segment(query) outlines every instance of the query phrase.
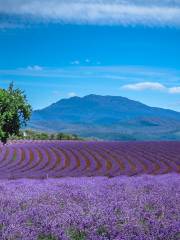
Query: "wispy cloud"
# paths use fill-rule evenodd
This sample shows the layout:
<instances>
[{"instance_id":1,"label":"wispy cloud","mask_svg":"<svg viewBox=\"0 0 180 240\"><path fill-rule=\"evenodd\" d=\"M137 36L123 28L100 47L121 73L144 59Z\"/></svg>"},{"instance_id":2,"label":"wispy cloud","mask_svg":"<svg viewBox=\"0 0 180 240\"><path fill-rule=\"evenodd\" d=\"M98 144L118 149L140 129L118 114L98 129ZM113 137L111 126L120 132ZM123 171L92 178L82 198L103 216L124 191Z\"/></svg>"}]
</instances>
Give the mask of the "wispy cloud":
<instances>
[{"instance_id":1,"label":"wispy cloud","mask_svg":"<svg viewBox=\"0 0 180 240\"><path fill-rule=\"evenodd\" d=\"M80 63L80 61L79 60L75 60L71 62L71 65L79 65Z\"/></svg>"},{"instance_id":2,"label":"wispy cloud","mask_svg":"<svg viewBox=\"0 0 180 240\"><path fill-rule=\"evenodd\" d=\"M91 62L91 60L89 59L85 59L85 63L87 63L87 64Z\"/></svg>"},{"instance_id":3,"label":"wispy cloud","mask_svg":"<svg viewBox=\"0 0 180 240\"><path fill-rule=\"evenodd\" d=\"M84 0L36 0L0 0L0 14L11 15L22 18L26 22L28 18L33 21L46 22L71 23L82 24L115 25L134 25L157 26L180 26L180 4L178 0L151 0L147 1L139 0L90 0L92 1Z\"/></svg>"},{"instance_id":4,"label":"wispy cloud","mask_svg":"<svg viewBox=\"0 0 180 240\"><path fill-rule=\"evenodd\" d=\"M32 77L37 78L56 78L71 79L69 78L78 79L82 79L86 80L86 79L109 80L120 81L123 85L140 83L145 82L155 82L172 86L178 85L180 82L180 71L172 69L155 68L139 66L83 66L77 65L66 67L56 68L44 67L37 65L31 65L33 66L28 66L24 68L10 69L0 69L1 78L9 78L9 76L13 76L13 78L21 76Z\"/></svg>"},{"instance_id":5,"label":"wispy cloud","mask_svg":"<svg viewBox=\"0 0 180 240\"><path fill-rule=\"evenodd\" d=\"M67 95L69 98L77 96L78 95L74 92L69 92Z\"/></svg>"},{"instance_id":6,"label":"wispy cloud","mask_svg":"<svg viewBox=\"0 0 180 240\"><path fill-rule=\"evenodd\" d=\"M151 90L164 91L168 93L175 94L180 94L180 86L168 87L160 83L156 82L139 82L139 83L123 85L121 88L121 89L130 90L138 91Z\"/></svg>"},{"instance_id":7,"label":"wispy cloud","mask_svg":"<svg viewBox=\"0 0 180 240\"><path fill-rule=\"evenodd\" d=\"M80 65L68 67L60 68L50 68L44 67L37 65L31 65L25 68L11 69L0 69L0 81L3 81L3 79L12 79L22 85L32 86L49 87L58 87L58 84L53 84L53 82L47 82L51 79L58 79L59 82L63 81L70 82L72 79L76 85L76 81L90 82L96 81L102 84L114 81L114 82L118 90L118 83L122 91L141 91L145 90L158 91L165 92L171 94L180 94L180 71L175 70L171 69L163 69L139 66L80 66ZM23 80L25 77L27 81L20 81L21 76ZM73 92L69 97L74 96L75 93Z\"/></svg>"},{"instance_id":8,"label":"wispy cloud","mask_svg":"<svg viewBox=\"0 0 180 240\"><path fill-rule=\"evenodd\" d=\"M33 65L35 66L28 66L26 69L29 71L42 71L43 69L44 68L38 65Z\"/></svg>"},{"instance_id":9,"label":"wispy cloud","mask_svg":"<svg viewBox=\"0 0 180 240\"><path fill-rule=\"evenodd\" d=\"M123 89L134 90L140 91L145 90L165 90L166 88L163 84L156 82L140 82L142 83L130 84L122 86Z\"/></svg>"},{"instance_id":10,"label":"wispy cloud","mask_svg":"<svg viewBox=\"0 0 180 240\"><path fill-rule=\"evenodd\" d=\"M180 94L180 87L171 87L173 88L169 88L169 92L173 94Z\"/></svg>"}]
</instances>

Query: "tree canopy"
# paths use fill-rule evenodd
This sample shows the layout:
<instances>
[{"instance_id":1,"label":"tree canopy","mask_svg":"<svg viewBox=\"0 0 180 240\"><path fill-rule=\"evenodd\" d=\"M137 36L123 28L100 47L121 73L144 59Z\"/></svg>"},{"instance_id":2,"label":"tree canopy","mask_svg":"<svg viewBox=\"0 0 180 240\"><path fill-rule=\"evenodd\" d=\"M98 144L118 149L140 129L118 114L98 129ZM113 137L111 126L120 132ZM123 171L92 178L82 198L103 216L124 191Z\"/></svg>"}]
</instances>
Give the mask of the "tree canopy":
<instances>
[{"instance_id":1,"label":"tree canopy","mask_svg":"<svg viewBox=\"0 0 180 240\"><path fill-rule=\"evenodd\" d=\"M11 83L6 91L6 89L0 89L0 140L5 144L7 141L8 137L14 135L18 135L21 127L25 126L31 115L32 109L30 105L27 100L26 96L22 90L17 88L18 89L15 89L13 83Z\"/></svg>"}]
</instances>

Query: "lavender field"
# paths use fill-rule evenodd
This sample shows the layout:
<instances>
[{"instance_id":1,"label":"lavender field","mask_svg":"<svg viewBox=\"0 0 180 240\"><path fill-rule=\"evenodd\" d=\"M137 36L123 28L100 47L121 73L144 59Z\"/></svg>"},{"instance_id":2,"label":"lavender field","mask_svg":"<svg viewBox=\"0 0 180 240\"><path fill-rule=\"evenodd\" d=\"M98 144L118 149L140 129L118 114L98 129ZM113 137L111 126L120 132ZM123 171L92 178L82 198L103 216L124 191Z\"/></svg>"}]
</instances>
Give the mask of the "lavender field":
<instances>
[{"instance_id":1,"label":"lavender field","mask_svg":"<svg viewBox=\"0 0 180 240\"><path fill-rule=\"evenodd\" d=\"M3 147L0 147L0 178L3 179L30 178L48 178L71 177L94 176L107 176L111 177L123 175L134 176L132 175L148 174L152 174L154 175L174 172L175 173L180 173L180 142L97 142L75 141L18 141L16 142L11 142L7 145Z\"/></svg>"},{"instance_id":2,"label":"lavender field","mask_svg":"<svg viewBox=\"0 0 180 240\"><path fill-rule=\"evenodd\" d=\"M87 178L69 178L42 180L18 180L14 181L0 180L0 239L7 240L83 240L148 240L176 240L180 239L180 178L179 174L167 174L169 175L130 177L117 177L109 179L105 177Z\"/></svg>"},{"instance_id":3,"label":"lavender field","mask_svg":"<svg viewBox=\"0 0 180 240\"><path fill-rule=\"evenodd\" d=\"M0 239L5 240L180 240L180 142L97 142L75 141L13 141L0 148Z\"/></svg>"}]
</instances>

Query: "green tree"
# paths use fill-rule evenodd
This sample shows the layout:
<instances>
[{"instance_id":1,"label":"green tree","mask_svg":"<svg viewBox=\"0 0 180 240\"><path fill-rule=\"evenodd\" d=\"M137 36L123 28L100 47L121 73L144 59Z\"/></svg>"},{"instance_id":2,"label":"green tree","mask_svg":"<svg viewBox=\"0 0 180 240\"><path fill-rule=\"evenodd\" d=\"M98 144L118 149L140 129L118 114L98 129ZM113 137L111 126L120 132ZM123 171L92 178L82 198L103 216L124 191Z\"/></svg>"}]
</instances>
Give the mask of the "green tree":
<instances>
[{"instance_id":1,"label":"green tree","mask_svg":"<svg viewBox=\"0 0 180 240\"><path fill-rule=\"evenodd\" d=\"M56 136L56 139L59 140L63 140L65 137L66 136L62 133L58 133Z\"/></svg>"},{"instance_id":2,"label":"green tree","mask_svg":"<svg viewBox=\"0 0 180 240\"><path fill-rule=\"evenodd\" d=\"M22 90L18 89L14 89L14 87L13 83L11 83L6 91L6 89L0 89L0 139L3 143L4 144L6 143L8 138L13 135L18 135L21 127L26 125L26 123L30 118L32 110L31 106L28 104L26 96Z\"/></svg>"}]
</instances>

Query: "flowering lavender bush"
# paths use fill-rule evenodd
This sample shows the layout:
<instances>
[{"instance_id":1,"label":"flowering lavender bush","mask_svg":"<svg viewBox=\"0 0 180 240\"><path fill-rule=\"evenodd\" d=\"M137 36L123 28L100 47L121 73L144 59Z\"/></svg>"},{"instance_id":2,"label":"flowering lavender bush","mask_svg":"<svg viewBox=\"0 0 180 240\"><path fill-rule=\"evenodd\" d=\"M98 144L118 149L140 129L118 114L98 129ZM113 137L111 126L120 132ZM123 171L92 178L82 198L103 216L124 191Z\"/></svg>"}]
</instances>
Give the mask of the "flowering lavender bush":
<instances>
[{"instance_id":1,"label":"flowering lavender bush","mask_svg":"<svg viewBox=\"0 0 180 240\"><path fill-rule=\"evenodd\" d=\"M0 239L5 240L122 240L180 240L180 175L176 174L167 174L169 175L154 176L122 177L108 178L104 177L80 178L70 178L39 180L29 180L25 179L8 181L9 180L0 180Z\"/></svg>"}]
</instances>

